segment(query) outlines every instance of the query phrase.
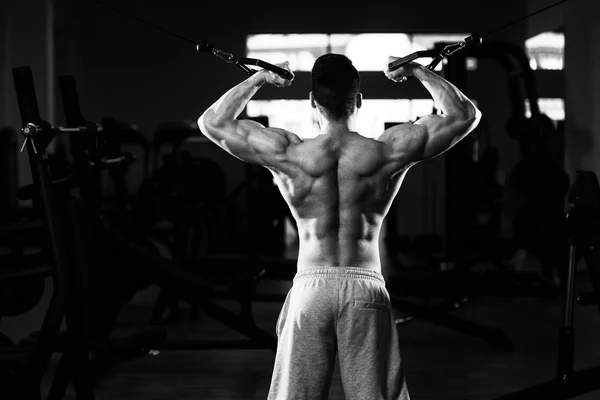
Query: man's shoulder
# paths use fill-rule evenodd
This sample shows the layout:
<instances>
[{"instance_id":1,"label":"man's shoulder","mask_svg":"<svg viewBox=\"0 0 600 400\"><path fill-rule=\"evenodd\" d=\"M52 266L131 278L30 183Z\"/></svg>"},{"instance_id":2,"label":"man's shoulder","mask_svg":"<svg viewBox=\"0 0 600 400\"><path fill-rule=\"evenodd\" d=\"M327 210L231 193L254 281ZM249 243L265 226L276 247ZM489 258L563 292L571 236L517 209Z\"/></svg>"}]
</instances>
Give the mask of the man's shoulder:
<instances>
[{"instance_id":1,"label":"man's shoulder","mask_svg":"<svg viewBox=\"0 0 600 400\"><path fill-rule=\"evenodd\" d=\"M290 144L294 145L303 143L305 141L301 137L294 133L285 129L276 127L267 127L266 129L272 133L276 133L286 138Z\"/></svg>"},{"instance_id":2,"label":"man's shoulder","mask_svg":"<svg viewBox=\"0 0 600 400\"><path fill-rule=\"evenodd\" d=\"M414 130L414 125L409 122L404 123L399 123L392 126L384 130L381 135L378 136L375 140L388 143L395 141L404 136L408 133Z\"/></svg>"}]
</instances>

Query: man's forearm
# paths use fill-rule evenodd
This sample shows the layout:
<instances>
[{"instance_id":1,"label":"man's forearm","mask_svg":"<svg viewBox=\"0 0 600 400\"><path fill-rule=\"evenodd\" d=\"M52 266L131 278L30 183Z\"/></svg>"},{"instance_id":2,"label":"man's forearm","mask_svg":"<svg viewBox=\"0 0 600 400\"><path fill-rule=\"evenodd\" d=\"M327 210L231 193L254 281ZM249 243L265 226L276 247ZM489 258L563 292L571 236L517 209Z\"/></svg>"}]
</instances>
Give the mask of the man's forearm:
<instances>
[{"instance_id":1,"label":"man's forearm","mask_svg":"<svg viewBox=\"0 0 600 400\"><path fill-rule=\"evenodd\" d=\"M413 75L421 82L431 95L436 105L444 114L451 115L465 115L470 116L476 112L474 105L457 87L434 72L422 67L414 70Z\"/></svg>"},{"instance_id":2,"label":"man's forearm","mask_svg":"<svg viewBox=\"0 0 600 400\"><path fill-rule=\"evenodd\" d=\"M249 101L266 81L264 73L259 71L229 90L204 112L199 121L205 124L209 122L215 124L225 123L236 119L246 106Z\"/></svg>"}]
</instances>

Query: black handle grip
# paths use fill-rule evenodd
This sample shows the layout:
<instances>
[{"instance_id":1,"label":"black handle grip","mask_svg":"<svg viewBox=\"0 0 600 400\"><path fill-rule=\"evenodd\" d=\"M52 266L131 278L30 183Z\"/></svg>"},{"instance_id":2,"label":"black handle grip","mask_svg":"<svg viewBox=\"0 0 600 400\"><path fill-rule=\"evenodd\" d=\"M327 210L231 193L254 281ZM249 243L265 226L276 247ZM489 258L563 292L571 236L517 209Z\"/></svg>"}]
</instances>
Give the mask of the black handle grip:
<instances>
[{"instance_id":1,"label":"black handle grip","mask_svg":"<svg viewBox=\"0 0 600 400\"><path fill-rule=\"evenodd\" d=\"M256 71L246 66L249 65L255 65L273 72L279 75L283 78L289 80L293 78L293 74L289 71L285 69L266 62L259 59L242 57L237 57L230 53L223 52L222 50L216 48L211 44L204 40L202 40L196 43L196 51L201 53L206 52L214 55L229 63L233 63L245 72L250 75L254 74Z\"/></svg>"},{"instance_id":2,"label":"black handle grip","mask_svg":"<svg viewBox=\"0 0 600 400\"><path fill-rule=\"evenodd\" d=\"M390 71L395 70L404 65L419 58L428 57L435 57L440 53L434 50L426 50L422 51L418 51L410 54L402 58L397 59L387 65Z\"/></svg>"},{"instance_id":3,"label":"black handle grip","mask_svg":"<svg viewBox=\"0 0 600 400\"><path fill-rule=\"evenodd\" d=\"M283 78L289 80L293 78L293 74L289 71L285 69L266 62L258 59L250 58L238 58L238 61L243 64L251 65L255 65L267 70L268 70L277 74Z\"/></svg>"},{"instance_id":4,"label":"black handle grip","mask_svg":"<svg viewBox=\"0 0 600 400\"><path fill-rule=\"evenodd\" d=\"M289 71L279 67L275 66L270 66L268 67L264 68L276 73L286 80L290 80L293 78L293 74Z\"/></svg>"},{"instance_id":5,"label":"black handle grip","mask_svg":"<svg viewBox=\"0 0 600 400\"><path fill-rule=\"evenodd\" d=\"M432 71L443 58L449 56L462 49L469 47L474 47L480 45L482 42L482 38L478 33L473 33L461 42L455 43L447 46L440 52L436 50L432 50L418 51L396 60L388 64L388 67L390 71L396 70L407 63L419 58L426 57L433 57L433 61L426 67Z\"/></svg>"}]
</instances>

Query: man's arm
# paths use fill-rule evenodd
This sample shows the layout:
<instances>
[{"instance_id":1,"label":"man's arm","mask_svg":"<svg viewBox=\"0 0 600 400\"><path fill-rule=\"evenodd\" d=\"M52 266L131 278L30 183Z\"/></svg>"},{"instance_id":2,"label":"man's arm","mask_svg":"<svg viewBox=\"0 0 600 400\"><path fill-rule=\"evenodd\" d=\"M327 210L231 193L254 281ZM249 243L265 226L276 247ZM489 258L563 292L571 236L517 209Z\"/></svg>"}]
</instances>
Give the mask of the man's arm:
<instances>
[{"instance_id":1,"label":"man's arm","mask_svg":"<svg viewBox=\"0 0 600 400\"><path fill-rule=\"evenodd\" d=\"M244 119L238 120L237 118L246 106L248 102L265 83L269 83L279 87L289 86L293 80L286 80L268 70L260 70L228 91L204 112L198 120L198 125L201 132L213 142L235 157L246 162L275 167L284 160L287 148L290 144L302 142L300 138L293 134L284 130L275 128L267 128L256 121ZM287 61L281 66L289 70Z\"/></svg>"},{"instance_id":2,"label":"man's arm","mask_svg":"<svg viewBox=\"0 0 600 400\"><path fill-rule=\"evenodd\" d=\"M431 95L437 107L443 112L440 116L434 114L425 116L416 121L412 126L401 126L390 128L382 135L381 139L391 141L395 147L404 152L408 151L408 155L414 162L433 158L447 151L476 128L480 121L482 115L479 109L457 87L434 72L417 63L410 63L394 71L384 70L385 75L391 80L396 82L401 81L403 77L413 76L421 82Z\"/></svg>"}]
</instances>

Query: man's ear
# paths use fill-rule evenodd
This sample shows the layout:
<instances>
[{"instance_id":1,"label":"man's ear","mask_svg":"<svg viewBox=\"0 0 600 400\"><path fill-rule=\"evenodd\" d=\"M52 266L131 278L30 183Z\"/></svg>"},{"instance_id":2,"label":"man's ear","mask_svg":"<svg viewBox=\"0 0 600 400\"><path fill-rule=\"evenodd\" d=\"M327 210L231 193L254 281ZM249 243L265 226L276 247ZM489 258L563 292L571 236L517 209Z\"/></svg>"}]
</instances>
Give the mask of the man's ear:
<instances>
[{"instance_id":1,"label":"man's ear","mask_svg":"<svg viewBox=\"0 0 600 400\"><path fill-rule=\"evenodd\" d=\"M313 93L311 90L309 93L309 97L310 103L312 108L316 108L316 104Z\"/></svg>"},{"instance_id":2,"label":"man's ear","mask_svg":"<svg viewBox=\"0 0 600 400\"><path fill-rule=\"evenodd\" d=\"M359 108L361 108L362 104L362 101L363 97L361 92L357 93L356 103L356 107Z\"/></svg>"}]
</instances>

